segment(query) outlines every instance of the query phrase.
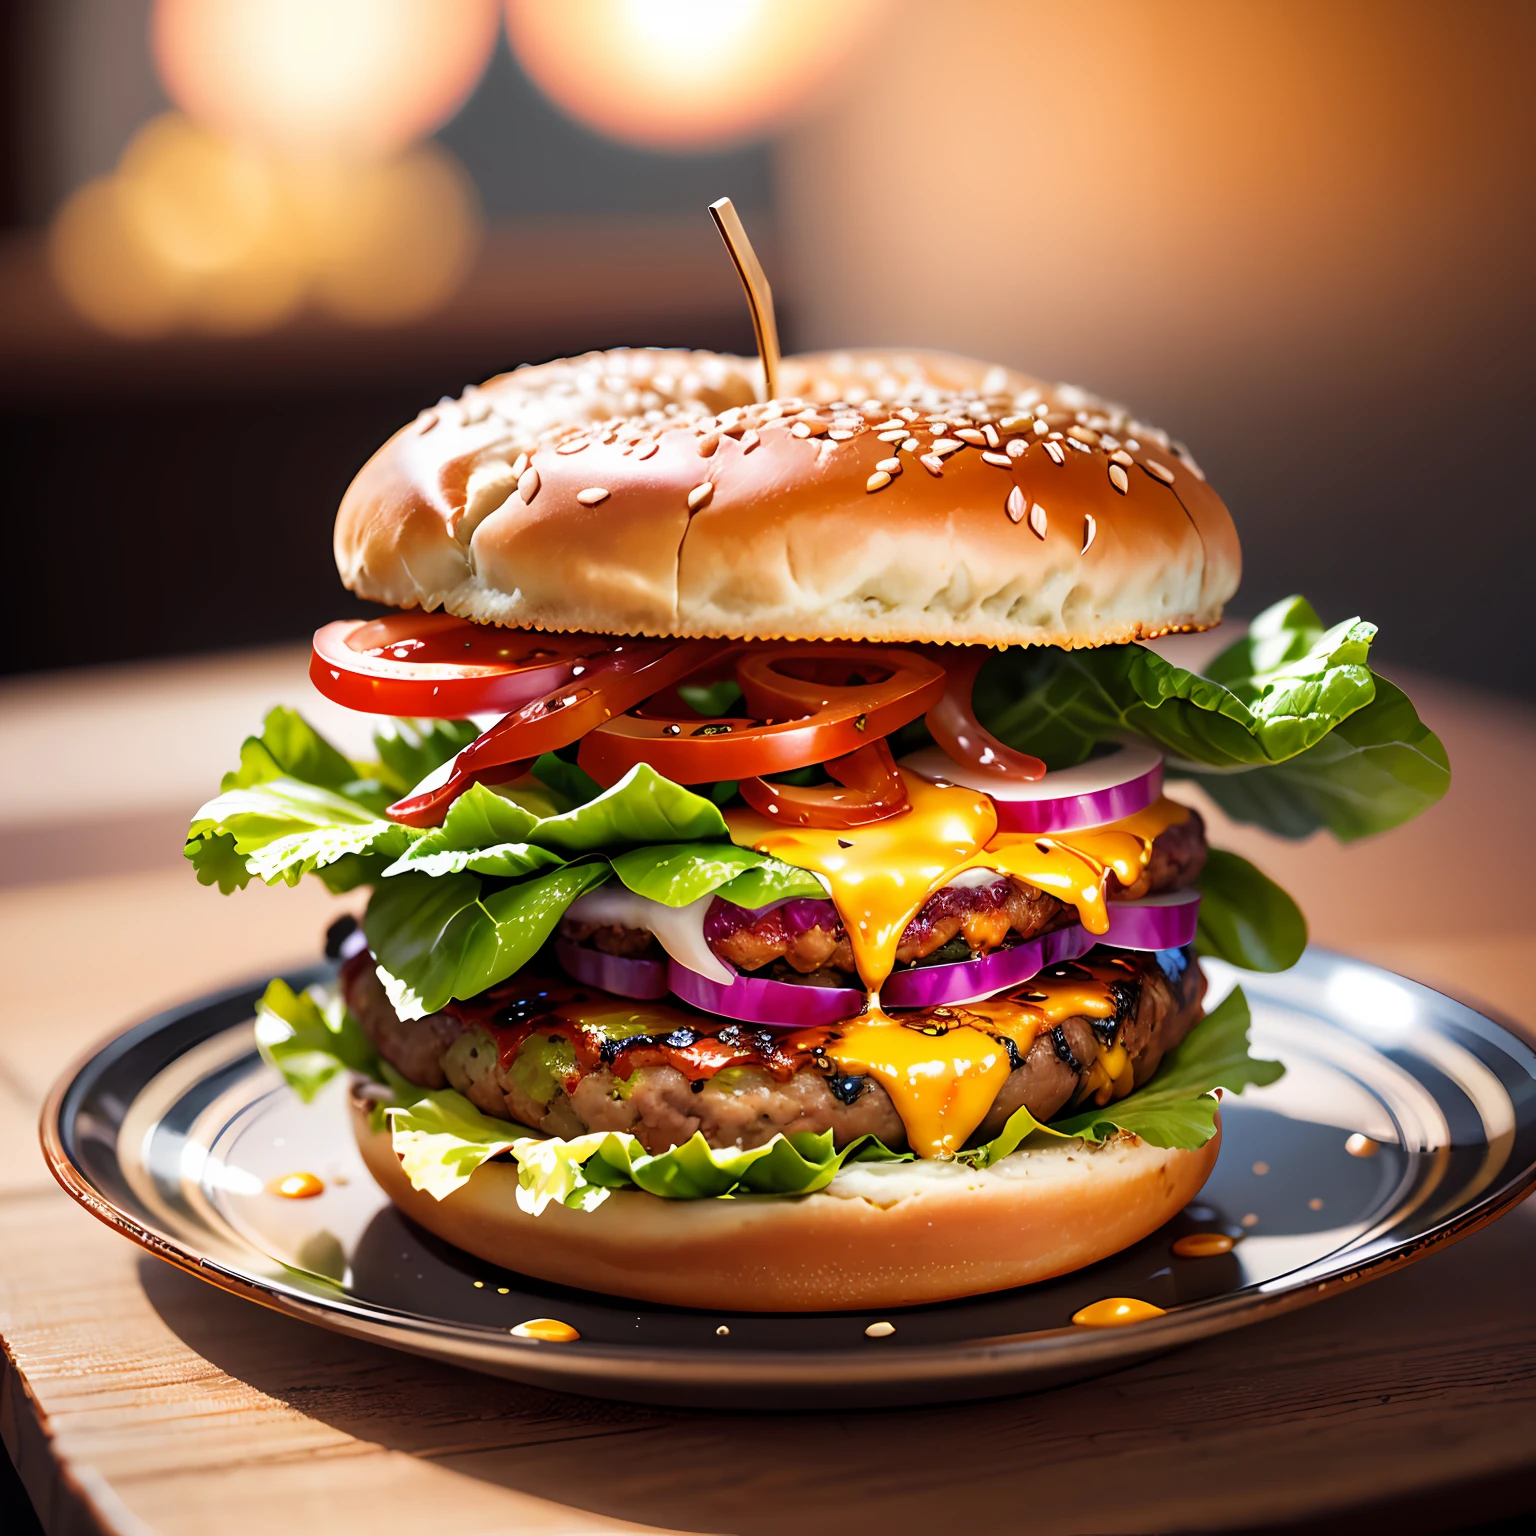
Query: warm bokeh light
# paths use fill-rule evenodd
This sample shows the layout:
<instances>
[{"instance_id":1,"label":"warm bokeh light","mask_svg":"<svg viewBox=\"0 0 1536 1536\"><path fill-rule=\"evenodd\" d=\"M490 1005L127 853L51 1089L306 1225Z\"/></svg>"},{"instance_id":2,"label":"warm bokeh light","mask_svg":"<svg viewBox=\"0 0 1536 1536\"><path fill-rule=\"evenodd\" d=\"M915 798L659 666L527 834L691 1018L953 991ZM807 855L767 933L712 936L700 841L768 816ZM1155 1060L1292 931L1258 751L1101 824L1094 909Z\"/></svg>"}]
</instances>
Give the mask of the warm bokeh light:
<instances>
[{"instance_id":1,"label":"warm bokeh light","mask_svg":"<svg viewBox=\"0 0 1536 1536\"><path fill-rule=\"evenodd\" d=\"M433 143L382 161L344 162L283 159L229 140L172 113L148 123L129 144L114 176L90 183L68 200L55 223L51 243L54 273L77 310L106 330L138 337L188 325L224 334L261 330L285 320L308 299L354 324L394 324L434 310L453 292L475 250L480 220L474 191L457 160Z\"/></svg>"},{"instance_id":2,"label":"warm bokeh light","mask_svg":"<svg viewBox=\"0 0 1536 1536\"><path fill-rule=\"evenodd\" d=\"M651 148L680 151L718 148L769 132L797 110L841 67L877 9L877 0L558 0L506 0L507 29L513 48L527 73L552 100L572 117L608 136Z\"/></svg>"},{"instance_id":3,"label":"warm bokeh light","mask_svg":"<svg viewBox=\"0 0 1536 1536\"><path fill-rule=\"evenodd\" d=\"M249 139L287 154L374 155L393 151L441 125L458 109L480 78L495 46L499 13L498 0L156 0L152 37L158 69L172 100L195 119L236 138Z\"/></svg>"}]
</instances>

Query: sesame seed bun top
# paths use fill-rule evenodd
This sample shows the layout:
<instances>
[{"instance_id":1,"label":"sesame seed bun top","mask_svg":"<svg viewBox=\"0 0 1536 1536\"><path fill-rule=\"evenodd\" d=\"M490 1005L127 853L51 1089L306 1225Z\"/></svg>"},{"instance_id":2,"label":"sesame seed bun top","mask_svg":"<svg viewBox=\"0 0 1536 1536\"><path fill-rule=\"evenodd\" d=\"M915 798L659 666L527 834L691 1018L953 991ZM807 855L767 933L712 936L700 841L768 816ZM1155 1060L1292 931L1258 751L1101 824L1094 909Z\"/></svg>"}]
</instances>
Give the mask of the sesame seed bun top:
<instances>
[{"instance_id":1,"label":"sesame seed bun top","mask_svg":"<svg viewBox=\"0 0 1536 1536\"><path fill-rule=\"evenodd\" d=\"M1215 625L1240 576L1240 550L1230 515L1182 444L1079 390L959 357L936 353L844 352L784 359L781 398L756 402L757 362L699 351L619 350L520 368L425 411L370 458L347 492L336 523L335 554L345 585L367 599L506 625L660 636L1094 646Z\"/></svg>"}]
</instances>

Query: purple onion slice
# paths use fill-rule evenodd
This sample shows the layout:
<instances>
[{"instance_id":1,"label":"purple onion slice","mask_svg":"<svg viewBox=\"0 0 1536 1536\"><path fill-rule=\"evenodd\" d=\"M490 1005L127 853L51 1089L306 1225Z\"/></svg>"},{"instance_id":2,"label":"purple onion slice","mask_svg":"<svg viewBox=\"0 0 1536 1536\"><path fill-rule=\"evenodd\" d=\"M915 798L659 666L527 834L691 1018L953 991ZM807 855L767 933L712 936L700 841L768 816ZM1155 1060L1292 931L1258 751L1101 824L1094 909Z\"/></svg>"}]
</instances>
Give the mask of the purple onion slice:
<instances>
[{"instance_id":1,"label":"purple onion slice","mask_svg":"<svg viewBox=\"0 0 1536 1536\"><path fill-rule=\"evenodd\" d=\"M1036 781L1000 779L966 768L935 746L903 757L900 765L924 778L977 790L991 797L997 810L999 832L1057 833L1104 825L1135 813L1154 803L1162 793L1162 755L1145 742L1128 742L1074 767L1053 771Z\"/></svg>"},{"instance_id":2,"label":"purple onion slice","mask_svg":"<svg viewBox=\"0 0 1536 1536\"><path fill-rule=\"evenodd\" d=\"M658 1000L668 995L668 965L660 961L635 959L612 955L558 937L554 944L556 957L563 968L571 977L582 984L619 996L637 1000Z\"/></svg>"},{"instance_id":3,"label":"purple onion slice","mask_svg":"<svg viewBox=\"0 0 1536 1536\"><path fill-rule=\"evenodd\" d=\"M689 970L673 959L667 968L669 988L682 1000L705 1011L749 1023L790 1028L803 1028L830 1025L857 1015L865 1007L866 997L861 987L831 988L782 982L739 974L730 984L723 984Z\"/></svg>"},{"instance_id":4,"label":"purple onion slice","mask_svg":"<svg viewBox=\"0 0 1536 1536\"><path fill-rule=\"evenodd\" d=\"M1097 941L1114 947L1150 951L1182 947L1195 941L1200 901L1200 892L1192 887L1128 901L1112 901L1107 904L1110 922L1109 931Z\"/></svg>"},{"instance_id":5,"label":"purple onion slice","mask_svg":"<svg viewBox=\"0 0 1536 1536\"><path fill-rule=\"evenodd\" d=\"M987 998L1003 990L1023 984L1050 965L1077 958L1104 940L1076 924L1044 934L974 960L911 968L893 973L881 991L882 1004L889 1008L920 1008L960 1004Z\"/></svg>"}]
</instances>

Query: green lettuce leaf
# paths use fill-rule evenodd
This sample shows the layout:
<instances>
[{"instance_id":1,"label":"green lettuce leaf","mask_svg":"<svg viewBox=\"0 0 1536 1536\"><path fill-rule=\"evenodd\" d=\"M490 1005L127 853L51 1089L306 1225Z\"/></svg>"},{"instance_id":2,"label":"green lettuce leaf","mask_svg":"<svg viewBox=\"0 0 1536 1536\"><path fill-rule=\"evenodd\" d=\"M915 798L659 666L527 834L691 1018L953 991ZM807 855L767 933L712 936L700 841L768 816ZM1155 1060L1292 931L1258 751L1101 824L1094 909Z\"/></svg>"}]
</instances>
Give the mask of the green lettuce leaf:
<instances>
[{"instance_id":1,"label":"green lettuce leaf","mask_svg":"<svg viewBox=\"0 0 1536 1536\"><path fill-rule=\"evenodd\" d=\"M813 875L754 851L725 842L672 844L634 849L613 856L612 867L622 883L637 894L677 908L716 892L740 905L756 907L794 896L825 897L825 889Z\"/></svg>"},{"instance_id":2,"label":"green lettuce leaf","mask_svg":"<svg viewBox=\"0 0 1536 1536\"><path fill-rule=\"evenodd\" d=\"M535 760L530 771L531 775L554 793L563 803L559 810L574 809L599 796L603 788L576 763L567 761L554 753L544 753Z\"/></svg>"},{"instance_id":3,"label":"green lettuce leaf","mask_svg":"<svg viewBox=\"0 0 1536 1536\"><path fill-rule=\"evenodd\" d=\"M302 876L349 855L372 854L384 862L399 857L420 833L384 819L345 794L289 777L274 777L244 786L228 788L197 811L189 827L187 853L204 884L232 878L229 849L243 858L247 872L270 884L296 885ZM228 838L229 842L208 851L198 845Z\"/></svg>"},{"instance_id":4,"label":"green lettuce leaf","mask_svg":"<svg viewBox=\"0 0 1536 1536\"><path fill-rule=\"evenodd\" d=\"M572 901L609 877L607 863L592 861L560 867L487 894L480 878L467 872L438 876L409 873L382 880L371 899L364 918L364 931L391 1000L402 1019L413 1019L437 1011L452 998L469 998L507 978L533 958Z\"/></svg>"},{"instance_id":5,"label":"green lettuce leaf","mask_svg":"<svg viewBox=\"0 0 1536 1536\"><path fill-rule=\"evenodd\" d=\"M404 796L429 775L473 742L481 732L474 722L466 720L410 719L389 719L374 735L374 744L379 760L375 770L377 778L391 791L392 800Z\"/></svg>"},{"instance_id":6,"label":"green lettuce leaf","mask_svg":"<svg viewBox=\"0 0 1536 1536\"><path fill-rule=\"evenodd\" d=\"M1345 842L1388 830L1417 816L1444 796L1451 780L1448 758L1442 743L1420 720L1410 700L1395 684L1377 675L1374 700L1307 751L1283 763L1246 773L1210 774L1186 771L1232 819L1257 825L1285 837L1300 838L1324 828Z\"/></svg>"},{"instance_id":7,"label":"green lettuce leaf","mask_svg":"<svg viewBox=\"0 0 1536 1536\"><path fill-rule=\"evenodd\" d=\"M314 985L297 994L280 978L271 981L256 1006L256 1042L264 1060L281 1073L289 1087L305 1102L309 1102L339 1071L350 1070L378 1078L381 1064L373 1046L333 989Z\"/></svg>"},{"instance_id":8,"label":"green lettuce leaf","mask_svg":"<svg viewBox=\"0 0 1536 1536\"><path fill-rule=\"evenodd\" d=\"M617 783L588 802L564 814L540 821L529 838L543 847L572 856L648 844L713 840L729 842L729 833L719 808L711 801L671 782L646 764L637 764Z\"/></svg>"},{"instance_id":9,"label":"green lettuce leaf","mask_svg":"<svg viewBox=\"0 0 1536 1536\"><path fill-rule=\"evenodd\" d=\"M752 1150L710 1148L701 1135L663 1154L648 1154L632 1134L594 1131L568 1140L540 1136L526 1128L486 1116L458 1092L445 1088L385 1109L393 1132L393 1146L412 1185L441 1199L463 1185L484 1161L508 1151L518 1163L520 1208L538 1216L552 1201L577 1209L595 1209L615 1189L638 1189L669 1199L719 1198L739 1194L806 1194L825 1187L848 1161L908 1160L907 1154L894 1154L872 1138L862 1138L839 1151L832 1144L832 1132L781 1134Z\"/></svg>"},{"instance_id":10,"label":"green lettuce leaf","mask_svg":"<svg viewBox=\"0 0 1536 1536\"><path fill-rule=\"evenodd\" d=\"M533 1133L526 1127L486 1116L464 1096L449 1088L428 1093L408 1104L387 1106L385 1112L392 1134L392 1145L412 1186L441 1200L463 1185L486 1160L508 1151Z\"/></svg>"},{"instance_id":11,"label":"green lettuce leaf","mask_svg":"<svg viewBox=\"0 0 1536 1536\"><path fill-rule=\"evenodd\" d=\"M382 872L385 877L415 871L432 877L469 870L479 874L514 878L562 862L557 855L528 843L526 837L538 824L539 816L482 784L472 784L449 808L441 826L427 832L412 843L398 859Z\"/></svg>"},{"instance_id":12,"label":"green lettuce leaf","mask_svg":"<svg viewBox=\"0 0 1536 1536\"><path fill-rule=\"evenodd\" d=\"M1192 673L1135 644L1061 653L1045 648L1015 648L998 654L982 668L975 694L978 716L1004 742L1042 756L1054 769L1083 761L1098 744L1132 734L1151 739L1169 755L1169 770L1199 781L1230 814L1291 837L1325 827L1344 841L1398 825L1437 801L1449 785L1445 751L1398 688L1370 671L1367 662L1376 627L1353 619L1327 629L1307 602L1291 597L1257 616L1247 635L1217 657L1204 677Z\"/></svg>"},{"instance_id":13,"label":"green lettuce leaf","mask_svg":"<svg viewBox=\"0 0 1536 1536\"><path fill-rule=\"evenodd\" d=\"M1228 851L1210 848L1203 871L1197 881L1201 897L1196 944L1199 952L1249 970L1268 972L1286 970L1299 960L1308 938L1306 920L1290 895L1244 858Z\"/></svg>"}]
</instances>

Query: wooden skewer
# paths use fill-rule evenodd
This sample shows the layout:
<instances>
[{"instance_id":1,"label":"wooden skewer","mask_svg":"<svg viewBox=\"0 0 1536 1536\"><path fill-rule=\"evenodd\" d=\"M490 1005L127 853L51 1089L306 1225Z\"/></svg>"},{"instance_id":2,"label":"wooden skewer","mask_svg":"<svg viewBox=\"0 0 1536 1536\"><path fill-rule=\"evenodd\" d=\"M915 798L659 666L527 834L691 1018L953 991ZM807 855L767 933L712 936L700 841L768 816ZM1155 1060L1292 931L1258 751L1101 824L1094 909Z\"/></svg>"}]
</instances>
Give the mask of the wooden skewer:
<instances>
[{"instance_id":1,"label":"wooden skewer","mask_svg":"<svg viewBox=\"0 0 1536 1536\"><path fill-rule=\"evenodd\" d=\"M744 287L751 312L757 348L763 367L765 401L777 398L780 350L771 289L739 216L729 198L722 198L710 205L709 212L728 250Z\"/></svg>"}]
</instances>

